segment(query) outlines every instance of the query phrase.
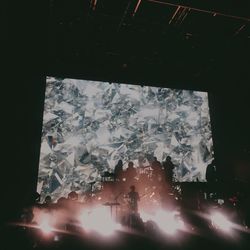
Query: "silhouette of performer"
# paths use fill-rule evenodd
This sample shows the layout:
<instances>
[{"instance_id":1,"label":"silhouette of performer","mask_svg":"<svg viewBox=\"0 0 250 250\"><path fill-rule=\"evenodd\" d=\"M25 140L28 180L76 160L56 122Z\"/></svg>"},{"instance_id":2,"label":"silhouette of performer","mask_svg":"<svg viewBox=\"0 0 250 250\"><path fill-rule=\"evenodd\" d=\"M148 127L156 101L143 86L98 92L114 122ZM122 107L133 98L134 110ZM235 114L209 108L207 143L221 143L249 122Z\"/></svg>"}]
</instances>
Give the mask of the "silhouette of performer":
<instances>
[{"instance_id":1,"label":"silhouette of performer","mask_svg":"<svg viewBox=\"0 0 250 250\"><path fill-rule=\"evenodd\" d=\"M167 155L166 160L163 164L163 166L165 174L166 181L169 183L172 183L173 181L173 170L175 167L171 160L171 158L172 157L168 156Z\"/></svg>"},{"instance_id":2,"label":"silhouette of performer","mask_svg":"<svg viewBox=\"0 0 250 250\"><path fill-rule=\"evenodd\" d=\"M130 192L127 194L129 206L129 210L127 216L126 215L123 219L123 223L128 226L137 230L141 230L144 231L144 224L138 212L138 202L140 199L138 192L135 191L135 186L133 185L131 186L130 187Z\"/></svg>"},{"instance_id":3,"label":"silhouette of performer","mask_svg":"<svg viewBox=\"0 0 250 250\"><path fill-rule=\"evenodd\" d=\"M136 168L134 168L134 164L133 162L129 162L128 165L128 167L124 174L125 174L126 180L126 181L130 182L132 181L133 183L135 176L136 178L137 173L136 172Z\"/></svg>"},{"instance_id":4,"label":"silhouette of performer","mask_svg":"<svg viewBox=\"0 0 250 250\"><path fill-rule=\"evenodd\" d=\"M130 185L130 190L131 190L128 194L129 204L129 208L130 212L138 213L138 202L140 199L138 192L135 191L135 187L133 184L131 187Z\"/></svg>"},{"instance_id":5,"label":"silhouette of performer","mask_svg":"<svg viewBox=\"0 0 250 250\"><path fill-rule=\"evenodd\" d=\"M116 181L121 179L123 170L123 164L122 160L119 160L114 169L114 176Z\"/></svg>"},{"instance_id":6,"label":"silhouette of performer","mask_svg":"<svg viewBox=\"0 0 250 250\"><path fill-rule=\"evenodd\" d=\"M158 179L162 174L162 167L161 163L157 160L157 157L153 157L153 160L151 164L151 168L153 169L152 175L153 173L153 178L154 180L158 180Z\"/></svg>"}]
</instances>

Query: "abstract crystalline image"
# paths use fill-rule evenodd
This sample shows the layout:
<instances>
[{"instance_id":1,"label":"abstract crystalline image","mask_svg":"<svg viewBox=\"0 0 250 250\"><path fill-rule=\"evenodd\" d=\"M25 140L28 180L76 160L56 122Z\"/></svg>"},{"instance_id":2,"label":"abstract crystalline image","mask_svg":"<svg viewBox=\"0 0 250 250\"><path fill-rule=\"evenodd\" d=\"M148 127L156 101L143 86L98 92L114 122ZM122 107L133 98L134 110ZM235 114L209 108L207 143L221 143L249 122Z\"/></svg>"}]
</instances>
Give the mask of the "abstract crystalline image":
<instances>
[{"instance_id":1,"label":"abstract crystalline image","mask_svg":"<svg viewBox=\"0 0 250 250\"><path fill-rule=\"evenodd\" d=\"M43 126L41 144L38 183L38 188L43 198L48 193L55 200L62 196L66 196L70 190L88 191L90 182L100 182L102 174L107 171L112 172L119 159L125 163L124 170L129 161L133 161L137 167L138 159L149 158L155 156L162 162L170 155L175 166L175 181L205 181L206 166L211 162L213 155L213 146L207 93L187 90L181 90L135 85L68 79L58 79L51 77L47 77L47 83L44 107Z\"/></svg>"}]
</instances>

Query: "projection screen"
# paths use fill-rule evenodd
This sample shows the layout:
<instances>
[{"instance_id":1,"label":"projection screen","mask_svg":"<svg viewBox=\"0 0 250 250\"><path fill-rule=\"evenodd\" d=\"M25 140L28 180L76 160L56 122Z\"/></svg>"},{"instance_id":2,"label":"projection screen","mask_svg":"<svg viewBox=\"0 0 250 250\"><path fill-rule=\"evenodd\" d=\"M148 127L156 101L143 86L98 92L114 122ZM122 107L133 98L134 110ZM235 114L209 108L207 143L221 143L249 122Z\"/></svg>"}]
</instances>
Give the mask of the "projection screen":
<instances>
[{"instance_id":1,"label":"projection screen","mask_svg":"<svg viewBox=\"0 0 250 250\"><path fill-rule=\"evenodd\" d=\"M136 168L140 165L140 161L147 165L152 157L156 157L161 162L165 161L166 157L170 155L175 166L174 173L174 181L181 182L206 181L205 176L206 168L213 158L213 145L208 102L208 94L204 92L157 87L138 85L71 79L61 79L47 76L43 121L37 190L42 196L51 195L54 200L66 195L72 190L86 190L91 182L99 183L104 172L112 172L119 159L123 161L125 170L129 161L133 161Z\"/></svg>"}]
</instances>

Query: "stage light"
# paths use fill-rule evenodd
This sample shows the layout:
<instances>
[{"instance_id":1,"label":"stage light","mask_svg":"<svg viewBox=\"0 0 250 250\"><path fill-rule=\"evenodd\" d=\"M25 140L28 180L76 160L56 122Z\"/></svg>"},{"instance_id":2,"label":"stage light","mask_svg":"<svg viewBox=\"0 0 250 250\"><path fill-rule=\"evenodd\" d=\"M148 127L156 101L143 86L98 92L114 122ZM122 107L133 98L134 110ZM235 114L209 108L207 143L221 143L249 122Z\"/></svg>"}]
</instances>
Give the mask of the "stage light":
<instances>
[{"instance_id":1,"label":"stage light","mask_svg":"<svg viewBox=\"0 0 250 250\"><path fill-rule=\"evenodd\" d=\"M60 241L60 237L57 235L54 236L54 241L56 242Z\"/></svg>"},{"instance_id":2,"label":"stage light","mask_svg":"<svg viewBox=\"0 0 250 250\"><path fill-rule=\"evenodd\" d=\"M120 229L120 225L115 222L111 217L110 212L106 207L97 207L91 209L93 210L89 211L83 211L80 217L80 221L83 228L84 229L89 232L94 231L104 236L109 236L113 235L116 230Z\"/></svg>"},{"instance_id":3,"label":"stage light","mask_svg":"<svg viewBox=\"0 0 250 250\"><path fill-rule=\"evenodd\" d=\"M41 209L34 209L33 212L34 216L33 221L37 226L36 227L42 231L45 235L49 235L53 231L53 227L51 227L55 225L55 223L56 217L51 215L48 211L44 211Z\"/></svg>"},{"instance_id":4,"label":"stage light","mask_svg":"<svg viewBox=\"0 0 250 250\"><path fill-rule=\"evenodd\" d=\"M230 233L233 227L233 223L228 220L224 215L218 212L215 212L211 214L211 222L214 228L221 230L225 232Z\"/></svg>"},{"instance_id":5,"label":"stage light","mask_svg":"<svg viewBox=\"0 0 250 250\"><path fill-rule=\"evenodd\" d=\"M146 213L145 211L141 211L140 214L140 216L144 223L145 222L152 220L154 216L154 214Z\"/></svg>"},{"instance_id":6,"label":"stage light","mask_svg":"<svg viewBox=\"0 0 250 250\"><path fill-rule=\"evenodd\" d=\"M43 218L38 226L42 231L42 232L46 234L50 234L53 230L53 229L50 224L49 220L49 216L45 216L47 217L43 216L45 217Z\"/></svg>"},{"instance_id":7,"label":"stage light","mask_svg":"<svg viewBox=\"0 0 250 250\"><path fill-rule=\"evenodd\" d=\"M156 214L155 220L158 225L166 234L173 235L179 230L184 229L184 225L183 221L179 218L177 212L163 211L158 211Z\"/></svg>"},{"instance_id":8,"label":"stage light","mask_svg":"<svg viewBox=\"0 0 250 250\"><path fill-rule=\"evenodd\" d=\"M40 229L46 234L50 234L48 233L52 232L52 230L50 226L46 224L42 224L41 226L40 224Z\"/></svg>"},{"instance_id":9,"label":"stage light","mask_svg":"<svg viewBox=\"0 0 250 250\"><path fill-rule=\"evenodd\" d=\"M159 210L154 214L150 214L143 212L141 212L141 217L144 222L149 221L153 221L156 223L160 230L169 235L174 236L177 232L179 230L185 230L185 226L184 223L179 216L179 213L175 211L171 211Z\"/></svg>"}]
</instances>

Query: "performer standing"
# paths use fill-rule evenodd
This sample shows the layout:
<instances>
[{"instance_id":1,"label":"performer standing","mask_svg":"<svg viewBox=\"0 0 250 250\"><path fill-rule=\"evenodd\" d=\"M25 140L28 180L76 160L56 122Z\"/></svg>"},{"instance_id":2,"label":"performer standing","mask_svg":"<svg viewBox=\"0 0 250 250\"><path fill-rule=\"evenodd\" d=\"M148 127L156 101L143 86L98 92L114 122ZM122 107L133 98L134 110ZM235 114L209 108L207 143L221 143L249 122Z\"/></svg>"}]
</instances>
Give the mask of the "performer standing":
<instances>
[{"instance_id":1,"label":"performer standing","mask_svg":"<svg viewBox=\"0 0 250 250\"><path fill-rule=\"evenodd\" d=\"M129 208L130 212L138 213L138 202L140 199L138 192L136 192L135 187L133 184L131 187L130 185L130 190L131 190L128 194L129 204Z\"/></svg>"},{"instance_id":2,"label":"performer standing","mask_svg":"<svg viewBox=\"0 0 250 250\"><path fill-rule=\"evenodd\" d=\"M116 165L114 169L115 181L119 180L120 181L122 177L123 167L123 163L121 159L120 159Z\"/></svg>"},{"instance_id":3,"label":"performer standing","mask_svg":"<svg viewBox=\"0 0 250 250\"><path fill-rule=\"evenodd\" d=\"M163 162L164 172L165 170L165 176L167 183L172 184L173 180L173 170L175 167L171 160L171 157L169 156L168 155L165 162Z\"/></svg>"},{"instance_id":4,"label":"performer standing","mask_svg":"<svg viewBox=\"0 0 250 250\"><path fill-rule=\"evenodd\" d=\"M130 191L127 195L129 208L128 211L129 209L127 216L124 216L123 221L124 225L128 226L135 229L144 231L144 224L138 212L138 202L140 199L138 192L136 192L135 187L133 184L131 187L130 185Z\"/></svg>"},{"instance_id":5,"label":"performer standing","mask_svg":"<svg viewBox=\"0 0 250 250\"><path fill-rule=\"evenodd\" d=\"M154 181L158 181L161 180L162 176L162 167L161 163L157 160L157 157L153 157L153 161L151 163L151 167L153 171L152 172L152 177Z\"/></svg>"},{"instance_id":6,"label":"performer standing","mask_svg":"<svg viewBox=\"0 0 250 250\"><path fill-rule=\"evenodd\" d=\"M137 172L133 162L129 162L128 164L128 168L123 172L123 176L125 179L125 183L123 183L127 186L129 186L133 184L136 180Z\"/></svg>"},{"instance_id":7,"label":"performer standing","mask_svg":"<svg viewBox=\"0 0 250 250\"><path fill-rule=\"evenodd\" d=\"M134 181L134 177L135 178L137 174L136 169L134 166L134 163L133 162L129 162L128 164L128 168L127 168L125 173L126 177L127 178L132 181Z\"/></svg>"}]
</instances>

